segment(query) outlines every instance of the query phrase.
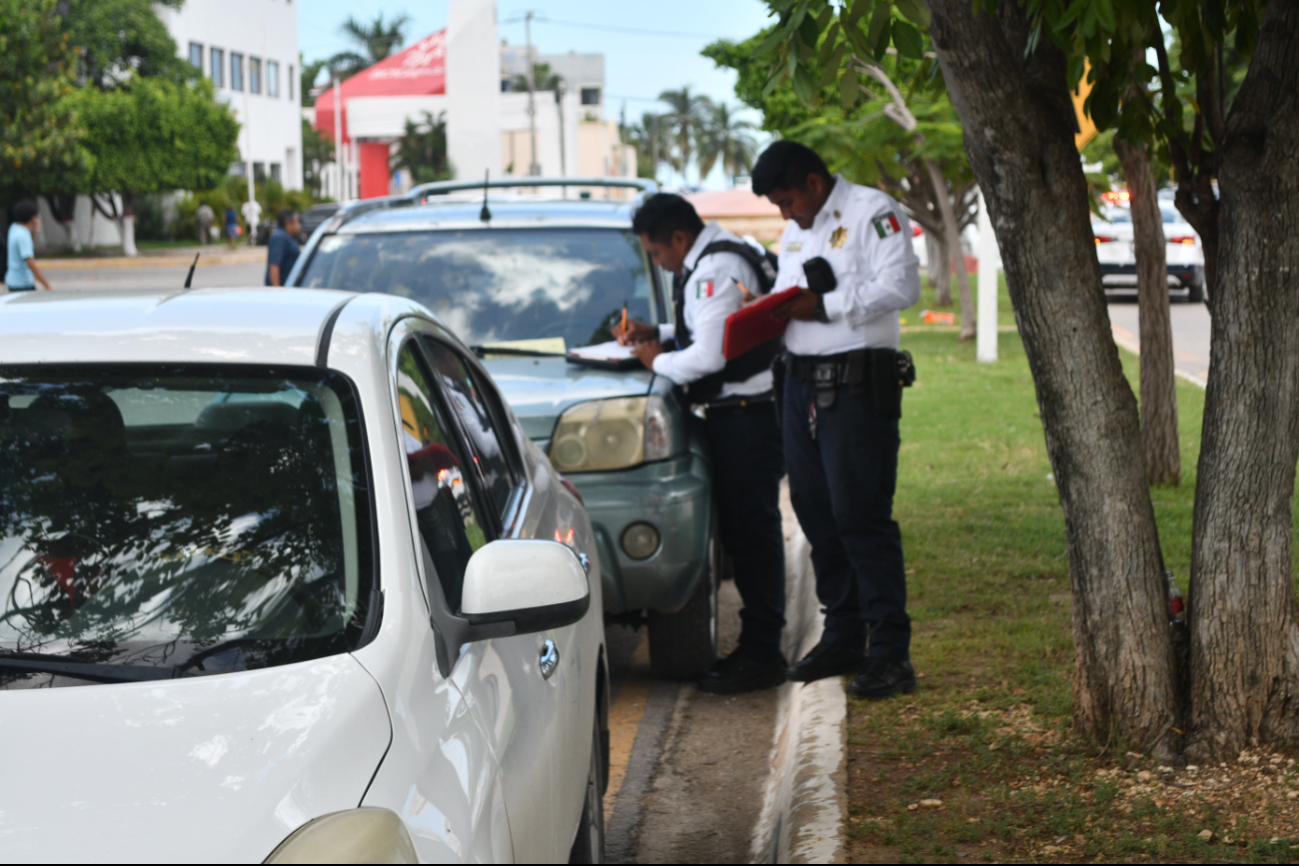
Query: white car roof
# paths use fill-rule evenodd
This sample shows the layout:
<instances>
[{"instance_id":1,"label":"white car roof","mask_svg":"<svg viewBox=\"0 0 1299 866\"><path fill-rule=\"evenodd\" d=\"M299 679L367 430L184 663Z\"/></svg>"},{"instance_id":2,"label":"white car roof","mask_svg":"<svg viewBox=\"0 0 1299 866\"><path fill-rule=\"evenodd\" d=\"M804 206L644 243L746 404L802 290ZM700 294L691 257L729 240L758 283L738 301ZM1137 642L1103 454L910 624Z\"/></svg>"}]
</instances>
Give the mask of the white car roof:
<instances>
[{"instance_id":1,"label":"white car roof","mask_svg":"<svg viewBox=\"0 0 1299 866\"><path fill-rule=\"evenodd\" d=\"M0 363L109 362L254 363L296 365L315 365L319 340L332 312L357 295L339 291L257 287L157 292L29 292L0 295Z\"/></svg>"}]
</instances>

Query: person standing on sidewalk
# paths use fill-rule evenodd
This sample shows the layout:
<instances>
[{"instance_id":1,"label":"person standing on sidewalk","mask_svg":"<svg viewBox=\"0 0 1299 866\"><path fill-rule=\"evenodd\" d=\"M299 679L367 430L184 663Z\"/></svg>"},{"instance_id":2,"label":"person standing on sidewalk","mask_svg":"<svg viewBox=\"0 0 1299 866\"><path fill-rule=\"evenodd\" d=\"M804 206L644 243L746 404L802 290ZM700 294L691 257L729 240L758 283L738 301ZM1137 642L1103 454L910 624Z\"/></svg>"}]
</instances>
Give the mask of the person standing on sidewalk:
<instances>
[{"instance_id":1,"label":"person standing on sidewalk","mask_svg":"<svg viewBox=\"0 0 1299 866\"><path fill-rule=\"evenodd\" d=\"M224 232L228 245L231 250L235 249L239 233L238 217L235 210L232 206L227 206L224 215Z\"/></svg>"},{"instance_id":2,"label":"person standing on sidewalk","mask_svg":"<svg viewBox=\"0 0 1299 866\"><path fill-rule=\"evenodd\" d=\"M301 227L299 215L296 211L284 209L277 216L277 227L268 241L268 263L265 278L265 286L283 286L285 280L294 266L300 254L300 247L296 239Z\"/></svg>"},{"instance_id":3,"label":"person standing on sidewalk","mask_svg":"<svg viewBox=\"0 0 1299 866\"><path fill-rule=\"evenodd\" d=\"M778 206L788 222L782 237L776 291L797 286L803 290L775 313L790 320L786 335L788 374L785 381L783 431L792 505L810 545L818 596L826 612L822 641L788 670L789 679L806 682L846 674L855 675L848 693L870 699L914 691L916 680L909 656L911 628L906 608L906 580L900 530L891 513L897 473L901 388L913 375L909 356L897 351L900 337L899 311L917 302L920 293L919 262L912 249L910 223L895 199L882 191L853 184L830 172L816 152L796 142L781 139L763 151L752 171L752 189Z\"/></svg>"},{"instance_id":4,"label":"person standing on sidewalk","mask_svg":"<svg viewBox=\"0 0 1299 866\"><path fill-rule=\"evenodd\" d=\"M633 231L654 262L675 274L673 293L676 314L675 351L664 351L668 331L635 320L614 326L615 337L637 343L633 351L645 367L684 388L686 403L704 407L706 432L712 457L713 486L722 544L734 561L736 586L743 603L739 647L697 681L700 691L732 694L776 687L785 682L787 663L780 649L785 606L784 542L779 505L779 486L784 470L779 424L775 409L771 365L779 345L778 339L729 361L722 355L726 317L742 306L746 292L770 289L758 276L764 255L715 223L705 225L692 205L680 196L661 192L650 197L633 217Z\"/></svg>"},{"instance_id":5,"label":"person standing on sidewalk","mask_svg":"<svg viewBox=\"0 0 1299 866\"><path fill-rule=\"evenodd\" d=\"M215 220L215 215L211 207L206 203L201 203L196 212L195 217L198 228L199 240L200 245L207 245L211 240L211 229Z\"/></svg>"},{"instance_id":6,"label":"person standing on sidewalk","mask_svg":"<svg viewBox=\"0 0 1299 866\"><path fill-rule=\"evenodd\" d=\"M34 290L37 281L48 291L52 288L35 263L33 235L39 231L40 223L38 206L32 199L22 199L13 208L13 222L9 228L7 240L7 268L5 274L5 284L9 292Z\"/></svg>"},{"instance_id":7,"label":"person standing on sidewalk","mask_svg":"<svg viewBox=\"0 0 1299 866\"><path fill-rule=\"evenodd\" d=\"M259 202L254 198L245 202L242 206L242 214L244 218L248 233L248 245L252 246L256 244L257 240L257 230L260 223L262 208Z\"/></svg>"}]
</instances>

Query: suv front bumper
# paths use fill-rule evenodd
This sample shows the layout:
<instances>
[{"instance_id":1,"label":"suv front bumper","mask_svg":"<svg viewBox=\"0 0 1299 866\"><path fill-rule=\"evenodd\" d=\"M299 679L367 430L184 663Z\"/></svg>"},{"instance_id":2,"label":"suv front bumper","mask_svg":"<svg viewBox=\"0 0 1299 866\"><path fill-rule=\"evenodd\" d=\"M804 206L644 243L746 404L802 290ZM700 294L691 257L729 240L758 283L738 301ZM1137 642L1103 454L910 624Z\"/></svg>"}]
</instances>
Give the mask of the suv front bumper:
<instances>
[{"instance_id":1,"label":"suv front bumper","mask_svg":"<svg viewBox=\"0 0 1299 866\"><path fill-rule=\"evenodd\" d=\"M690 599L708 562L711 486L709 464L697 454L689 452L668 460L644 464L628 470L572 474L567 476L581 493L594 528L600 552L605 613L613 614L646 609L672 613L680 608ZM634 560L621 547L621 536L629 525L643 522L655 527L661 540L658 549L646 559Z\"/></svg>"}]
</instances>

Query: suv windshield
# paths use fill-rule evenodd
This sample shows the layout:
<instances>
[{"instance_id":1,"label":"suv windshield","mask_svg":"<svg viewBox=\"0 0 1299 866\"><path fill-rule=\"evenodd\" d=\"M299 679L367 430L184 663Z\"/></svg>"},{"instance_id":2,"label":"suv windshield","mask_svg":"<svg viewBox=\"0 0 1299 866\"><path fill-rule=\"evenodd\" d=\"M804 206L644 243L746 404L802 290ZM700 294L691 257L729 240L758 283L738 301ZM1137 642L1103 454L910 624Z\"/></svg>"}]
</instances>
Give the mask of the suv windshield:
<instances>
[{"instance_id":1,"label":"suv windshield","mask_svg":"<svg viewBox=\"0 0 1299 866\"><path fill-rule=\"evenodd\" d=\"M23 688L195 675L278 665L351 650L365 629L371 583L369 512L360 426L354 393L345 378L313 369L194 366L48 366L0 367L0 611L0 688Z\"/></svg>"},{"instance_id":2,"label":"suv windshield","mask_svg":"<svg viewBox=\"0 0 1299 866\"><path fill-rule=\"evenodd\" d=\"M568 349L612 340L611 327L620 320L625 304L630 317L657 325L661 309L653 287L649 262L632 232L613 229L489 229L336 235L323 237L298 283L305 287L327 287L366 292L385 292L413 299L435 312L450 329L472 346L514 344L515 348L562 353Z\"/></svg>"}]
</instances>

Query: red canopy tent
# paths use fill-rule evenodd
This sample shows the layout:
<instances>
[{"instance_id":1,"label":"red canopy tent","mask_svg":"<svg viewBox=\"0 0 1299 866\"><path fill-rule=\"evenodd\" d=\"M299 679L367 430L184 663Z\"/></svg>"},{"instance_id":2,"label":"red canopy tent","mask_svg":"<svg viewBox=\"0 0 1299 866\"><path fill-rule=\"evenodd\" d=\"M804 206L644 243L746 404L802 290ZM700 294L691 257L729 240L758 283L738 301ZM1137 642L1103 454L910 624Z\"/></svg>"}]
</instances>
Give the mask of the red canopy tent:
<instances>
[{"instance_id":1,"label":"red canopy tent","mask_svg":"<svg viewBox=\"0 0 1299 866\"><path fill-rule=\"evenodd\" d=\"M410 47L348 78L338 86L342 113L342 142L351 143L347 122L346 100L357 97L438 95L445 93L446 32L444 28L426 37ZM358 148L360 175L360 198L370 198L387 195L389 184L388 157L389 145L382 142L361 142ZM334 88L330 87L316 98L315 128L331 141L334 137Z\"/></svg>"}]
</instances>

